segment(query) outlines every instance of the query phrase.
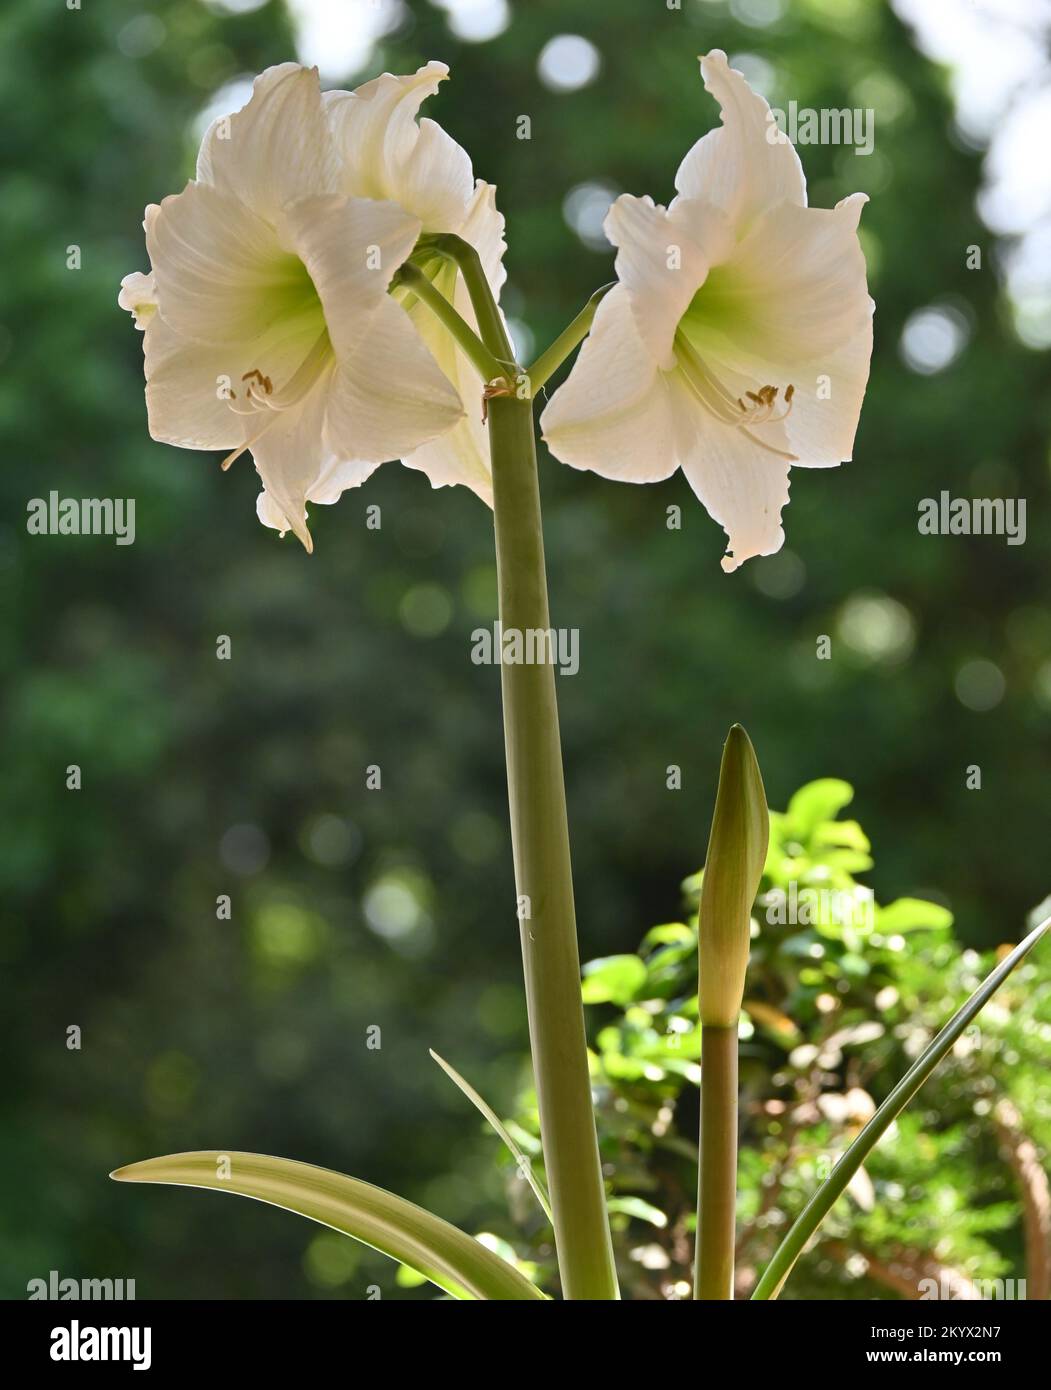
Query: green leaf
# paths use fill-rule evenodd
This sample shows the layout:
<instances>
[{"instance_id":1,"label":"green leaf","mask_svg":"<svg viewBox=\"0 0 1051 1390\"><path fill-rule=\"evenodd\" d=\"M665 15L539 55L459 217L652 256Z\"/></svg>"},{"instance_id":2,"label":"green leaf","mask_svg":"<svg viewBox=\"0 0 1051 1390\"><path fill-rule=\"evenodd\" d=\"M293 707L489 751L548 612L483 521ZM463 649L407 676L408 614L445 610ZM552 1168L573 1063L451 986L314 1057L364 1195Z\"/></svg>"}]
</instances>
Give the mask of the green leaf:
<instances>
[{"instance_id":1,"label":"green leaf","mask_svg":"<svg viewBox=\"0 0 1051 1390\"><path fill-rule=\"evenodd\" d=\"M852 821L825 821L820 828L820 842L822 846L838 846L856 851L867 858L871 849L871 843L858 822Z\"/></svg>"},{"instance_id":2,"label":"green leaf","mask_svg":"<svg viewBox=\"0 0 1051 1390\"><path fill-rule=\"evenodd\" d=\"M752 1296L756 1301L776 1298L807 1243L860 1167L892 1123L914 1097L959 1037L1008 977L1014 968L1033 948L1051 925L1049 916L1030 932L996 967L954 1015L888 1096L838 1161L829 1176L816 1191L781 1243L757 1284Z\"/></svg>"},{"instance_id":3,"label":"green leaf","mask_svg":"<svg viewBox=\"0 0 1051 1390\"><path fill-rule=\"evenodd\" d=\"M657 1228L661 1229L667 1227L667 1218L665 1214L653 1205L638 1197L628 1196L624 1197L613 1197L608 1200L608 1208L611 1214L618 1213L641 1220Z\"/></svg>"},{"instance_id":4,"label":"green leaf","mask_svg":"<svg viewBox=\"0 0 1051 1390\"><path fill-rule=\"evenodd\" d=\"M645 983L647 972L645 964L638 956L625 954L606 957L590 961L583 968L582 998L585 1004L594 1004L608 1002L623 1006L631 1002L639 988Z\"/></svg>"},{"instance_id":5,"label":"green leaf","mask_svg":"<svg viewBox=\"0 0 1051 1390\"><path fill-rule=\"evenodd\" d=\"M552 1209L545 1189L533 1172L531 1162L514 1140L501 1120L480 1095L454 1068L431 1048L430 1055L488 1122L505 1145L516 1161L520 1175L526 1179L548 1219L553 1221Z\"/></svg>"},{"instance_id":6,"label":"green leaf","mask_svg":"<svg viewBox=\"0 0 1051 1390\"><path fill-rule=\"evenodd\" d=\"M889 934L921 929L945 929L952 925L953 913L943 906L926 900L911 898L900 898L878 910L877 923L879 931L884 934Z\"/></svg>"},{"instance_id":7,"label":"green leaf","mask_svg":"<svg viewBox=\"0 0 1051 1390\"><path fill-rule=\"evenodd\" d=\"M544 1299L544 1295L515 1269L471 1237L422 1208L384 1190L327 1169L295 1161L244 1152L200 1151L154 1158L117 1169L110 1175L115 1181L167 1184L207 1188L249 1197L292 1211L350 1236L412 1268L451 1295L462 1300L513 1300Z\"/></svg>"},{"instance_id":8,"label":"green leaf","mask_svg":"<svg viewBox=\"0 0 1051 1390\"><path fill-rule=\"evenodd\" d=\"M786 814L793 835L806 845L814 832L822 823L834 820L838 814L853 798L853 789L850 784L840 779L826 778L807 783L791 797Z\"/></svg>"},{"instance_id":9,"label":"green leaf","mask_svg":"<svg viewBox=\"0 0 1051 1390\"><path fill-rule=\"evenodd\" d=\"M647 932L640 945L640 954L646 954L653 948L659 946L689 946L695 944L696 937L694 931L684 923L668 923L653 927Z\"/></svg>"}]
</instances>

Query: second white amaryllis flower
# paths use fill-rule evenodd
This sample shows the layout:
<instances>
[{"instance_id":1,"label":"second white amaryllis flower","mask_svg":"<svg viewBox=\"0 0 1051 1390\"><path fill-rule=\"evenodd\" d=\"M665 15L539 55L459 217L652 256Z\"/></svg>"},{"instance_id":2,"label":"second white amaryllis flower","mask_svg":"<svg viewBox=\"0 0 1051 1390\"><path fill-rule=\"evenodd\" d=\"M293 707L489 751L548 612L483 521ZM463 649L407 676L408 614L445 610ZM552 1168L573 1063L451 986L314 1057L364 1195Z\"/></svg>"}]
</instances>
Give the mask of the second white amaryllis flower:
<instances>
[{"instance_id":1,"label":"second white amaryllis flower","mask_svg":"<svg viewBox=\"0 0 1051 1390\"><path fill-rule=\"evenodd\" d=\"M675 176L678 196L666 210L648 198L618 197L606 218L605 231L617 248L618 283L599 306L590 334L566 383L556 392L541 419L545 441L562 462L637 483L662 480L681 465L695 493L729 536L723 568L730 572L751 556L774 553L784 542L781 520L791 465L827 468L850 458L869 370L873 310L856 226L866 195L856 193L830 210L808 208L804 175L795 149L778 131L768 106L716 49L700 61L704 83L722 107L722 127L704 136L688 153Z\"/></svg>"},{"instance_id":2,"label":"second white amaryllis flower","mask_svg":"<svg viewBox=\"0 0 1051 1390\"><path fill-rule=\"evenodd\" d=\"M474 177L470 156L440 125L427 118L417 121L418 110L450 74L445 63L431 61L411 75L397 76L387 72L351 92L326 92L324 101L339 159L341 188L347 193L392 201L420 220L424 234L447 233L458 235L477 250L490 289L496 299L504 282L504 217L496 210L494 186ZM464 419L401 461L426 473L433 486L464 484L492 506L492 484L487 437L482 421L478 373L434 314L407 291L395 290L395 297L404 304L420 335L468 408ZM455 264L437 255L421 268L472 328L477 328L474 308Z\"/></svg>"},{"instance_id":3,"label":"second white amaryllis flower","mask_svg":"<svg viewBox=\"0 0 1051 1390\"><path fill-rule=\"evenodd\" d=\"M294 531L309 551L306 502L331 502L384 461L409 454L463 418L460 397L427 348L404 310L387 293L393 275L413 251L423 223L399 204L370 196L347 196L316 73L287 63L263 72L245 109L210 128L200 151L195 182L147 211L145 227L152 274L126 277L120 299L144 330L149 425L152 437L181 447L229 450L227 464L250 449L265 488L258 511L266 523Z\"/></svg>"}]
</instances>

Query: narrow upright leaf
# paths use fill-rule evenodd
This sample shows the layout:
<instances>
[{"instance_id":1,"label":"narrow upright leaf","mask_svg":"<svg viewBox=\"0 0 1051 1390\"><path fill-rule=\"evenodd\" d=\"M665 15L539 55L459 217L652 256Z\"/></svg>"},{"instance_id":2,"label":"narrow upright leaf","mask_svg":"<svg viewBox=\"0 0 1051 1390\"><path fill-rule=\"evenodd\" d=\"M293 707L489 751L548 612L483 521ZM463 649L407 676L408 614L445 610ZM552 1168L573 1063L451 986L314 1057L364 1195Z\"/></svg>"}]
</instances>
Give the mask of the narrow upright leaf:
<instances>
[{"instance_id":1,"label":"narrow upright leaf","mask_svg":"<svg viewBox=\"0 0 1051 1390\"><path fill-rule=\"evenodd\" d=\"M914 1097L957 1039L1005 981L1018 963L1031 951L1051 925L1050 916L1037 926L1000 962L951 1019L896 1086L839 1160L828 1177L816 1191L781 1243L755 1288L752 1299L768 1300L777 1298L788 1276L809 1240L869 1154L892 1123Z\"/></svg>"},{"instance_id":2,"label":"narrow upright leaf","mask_svg":"<svg viewBox=\"0 0 1051 1390\"><path fill-rule=\"evenodd\" d=\"M534 1173L529 1159L515 1142L506 1127L488 1104L455 1068L431 1048L430 1055L446 1073L465 1096L485 1118L515 1159L521 1176L525 1178L549 1220L553 1219L549 1200L545 1189Z\"/></svg>"}]
</instances>

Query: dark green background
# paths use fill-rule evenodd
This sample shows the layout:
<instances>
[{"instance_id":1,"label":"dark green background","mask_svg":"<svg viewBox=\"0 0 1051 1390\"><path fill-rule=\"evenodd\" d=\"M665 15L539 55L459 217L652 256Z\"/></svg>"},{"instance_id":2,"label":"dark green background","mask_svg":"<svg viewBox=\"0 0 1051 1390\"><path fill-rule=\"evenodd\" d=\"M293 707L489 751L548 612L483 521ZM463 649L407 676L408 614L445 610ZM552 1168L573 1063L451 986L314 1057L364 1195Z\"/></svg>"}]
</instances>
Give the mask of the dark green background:
<instances>
[{"instance_id":1,"label":"dark green background","mask_svg":"<svg viewBox=\"0 0 1051 1390\"><path fill-rule=\"evenodd\" d=\"M465 1071L499 1109L509 1107L527 1067L496 672L469 663L469 631L495 617L490 515L465 489L432 492L423 476L392 463L333 508L313 510L314 557L255 521L256 478L246 459L223 477L214 458L153 444L146 432L139 337L115 302L120 277L145 265L142 207L180 188L193 169L192 119L219 85L295 55L288 20L277 0L238 18L183 0L146 7L113 0L8 0L1 19L4 273L0 314L0 416L5 448L0 563L11 611L4 638L3 1018L2 1295L19 1298L37 1275L135 1277L139 1297L362 1297L369 1281L396 1297L393 1267L280 1212L188 1193L118 1189L105 1174L130 1159L194 1147L249 1148L314 1161L387 1185L467 1227L510 1233L491 1144L425 1050L432 1045ZM812 776L841 775L858 789L854 809L878 846L877 896L928 895L951 903L963 940L987 946L1018 935L1024 913L1046 894L1047 706L1036 693L1049 652L1046 359L1013 338L994 265L998 247L973 210L981 158L953 144L947 85L882 2L795 3L773 27L743 28L718 4L645 0L529 0L495 41L463 45L424 2L349 83L440 57L454 74L427 110L468 148L508 219L508 308L544 345L612 271L611 256L586 249L561 216L564 194L588 179L668 201L679 158L718 117L697 76L696 54L714 46L761 55L774 67L778 105L850 107L873 76L891 93L870 160L833 146L801 149L815 205L871 190L863 222L877 312L873 375L851 466L795 474L785 523L792 560L755 560L731 578L718 569L724 539L678 476L653 488L617 485L540 460L554 622L581 629L581 673L559 684L583 956L633 950L646 927L679 911L679 881L701 863L721 739L734 719L750 729L775 807ZM945 488L958 496L1026 496L1029 542L918 536L917 502ZM54 489L62 496L135 496L137 542L26 535L25 503ZM947 371L925 378L903 364L898 341L907 316L930 302L951 303L972 322L969 346ZM589 36L604 58L599 79L579 93L552 94L536 76L540 48L564 31ZM904 655L868 655L847 639L859 596L891 597L911 615L915 642ZM992 660L1007 680L1004 701L984 714L963 707L953 689L962 662ZM164 42L140 59L124 55L117 36L148 8L164 22ZM238 872L219 853L224 835L254 825L268 850ZM383 791L365 791L365 765L383 767ZM216 921L215 898L232 895L233 921ZM669 504L683 506L683 531L665 529ZM65 790L65 768L82 766L83 790ZM670 763L683 767L683 790L664 789ZM382 505L382 531L364 527L369 503ZM815 660L819 635L833 636L833 660ZM216 661L217 635L232 637L233 660ZM964 790L969 764L981 765L982 791ZM983 248L983 270L966 269L967 246ZM82 1051L66 1050L66 1028L83 1029ZM532 140L515 138L519 115L531 116ZM384 1046L366 1050L366 1028L377 1023ZM82 247L82 269L65 268L69 245Z\"/></svg>"}]
</instances>

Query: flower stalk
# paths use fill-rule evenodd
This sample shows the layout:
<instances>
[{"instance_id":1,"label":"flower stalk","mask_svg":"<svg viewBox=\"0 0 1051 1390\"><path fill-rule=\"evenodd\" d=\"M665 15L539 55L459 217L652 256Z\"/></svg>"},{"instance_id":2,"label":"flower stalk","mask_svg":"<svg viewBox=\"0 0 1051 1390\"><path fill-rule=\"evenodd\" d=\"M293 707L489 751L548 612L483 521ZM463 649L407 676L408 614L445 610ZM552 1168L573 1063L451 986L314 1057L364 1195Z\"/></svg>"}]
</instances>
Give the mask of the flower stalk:
<instances>
[{"instance_id":1,"label":"flower stalk","mask_svg":"<svg viewBox=\"0 0 1051 1390\"><path fill-rule=\"evenodd\" d=\"M738 1039L736 1026L702 1025L702 1070L695 1298L724 1301L733 1299L736 1206L737 1144Z\"/></svg>"},{"instance_id":2,"label":"flower stalk","mask_svg":"<svg viewBox=\"0 0 1051 1390\"><path fill-rule=\"evenodd\" d=\"M593 1109L582 1003L564 783L553 668L549 663L501 666L510 817L529 1027L543 1148L563 1292L566 1299L616 1299L618 1294ZM549 617L531 401L501 395L490 400L488 417L493 473L496 548L502 630L548 629Z\"/></svg>"},{"instance_id":3,"label":"flower stalk","mask_svg":"<svg viewBox=\"0 0 1051 1390\"><path fill-rule=\"evenodd\" d=\"M468 323L434 284L424 270L407 262L396 273L392 282L392 289L404 289L426 306L449 333L485 381L490 381L503 370L502 364L494 358Z\"/></svg>"},{"instance_id":4,"label":"flower stalk","mask_svg":"<svg viewBox=\"0 0 1051 1390\"><path fill-rule=\"evenodd\" d=\"M418 242L416 256L421 257L436 253L454 262L462 275L477 321L482 342L493 356L501 372L517 372L513 350L478 252L467 240L453 233L425 234Z\"/></svg>"},{"instance_id":5,"label":"flower stalk","mask_svg":"<svg viewBox=\"0 0 1051 1390\"><path fill-rule=\"evenodd\" d=\"M596 311L602 300L613 287L612 282L595 291L578 314L542 354L538 356L526 372L531 393L534 397L551 376L583 340L590 331Z\"/></svg>"},{"instance_id":6,"label":"flower stalk","mask_svg":"<svg viewBox=\"0 0 1051 1390\"><path fill-rule=\"evenodd\" d=\"M530 1039L545 1165L564 1298L608 1300L619 1298L593 1108L583 1012L565 793L553 666L541 663L501 666L510 821ZM486 394L493 483L499 615L504 630L547 629L550 625L532 408L529 392L515 389L520 376L506 330L474 249L457 236L426 237L420 251L436 251L454 260L463 274L484 346L501 371L484 379L490 387L498 375L505 390Z\"/></svg>"},{"instance_id":7,"label":"flower stalk","mask_svg":"<svg viewBox=\"0 0 1051 1390\"><path fill-rule=\"evenodd\" d=\"M765 864L769 834L768 810L761 775L750 740L741 725L733 725L724 746L719 783L703 877L699 915L699 1015L702 1035L700 1127L695 1298L724 1301L733 1300L738 1122L738 1025L749 953L751 911Z\"/></svg>"}]
</instances>

